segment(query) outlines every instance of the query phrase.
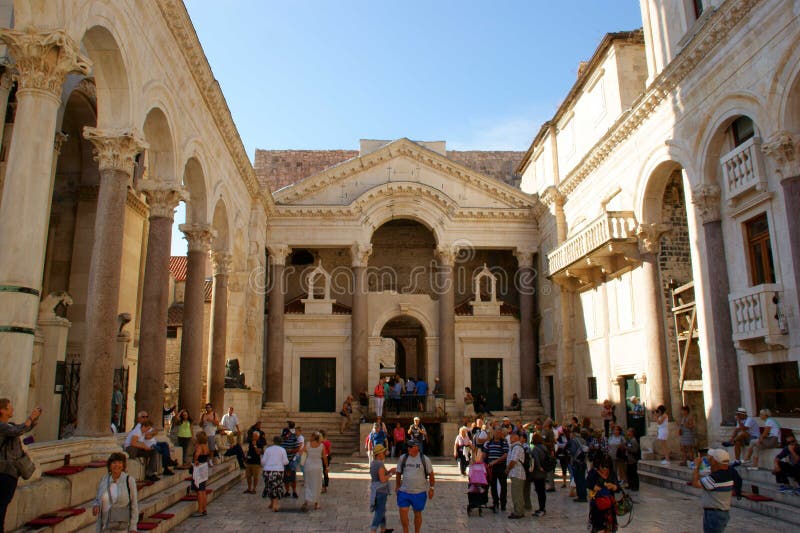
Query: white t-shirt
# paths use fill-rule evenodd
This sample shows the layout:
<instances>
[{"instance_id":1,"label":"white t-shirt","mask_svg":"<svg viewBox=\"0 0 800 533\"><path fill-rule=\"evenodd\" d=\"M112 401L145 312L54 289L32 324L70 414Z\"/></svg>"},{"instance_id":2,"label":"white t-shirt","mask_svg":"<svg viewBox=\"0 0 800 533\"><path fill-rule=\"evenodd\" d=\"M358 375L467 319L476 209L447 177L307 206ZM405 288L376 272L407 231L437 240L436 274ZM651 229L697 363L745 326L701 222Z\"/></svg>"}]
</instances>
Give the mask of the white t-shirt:
<instances>
[{"instance_id":1,"label":"white t-shirt","mask_svg":"<svg viewBox=\"0 0 800 533\"><path fill-rule=\"evenodd\" d=\"M238 416L235 414L226 414L222 418L221 425L229 431L236 431L236 428L239 423Z\"/></svg>"},{"instance_id":2,"label":"white t-shirt","mask_svg":"<svg viewBox=\"0 0 800 533\"><path fill-rule=\"evenodd\" d=\"M769 437L773 437L780 438L780 426L773 418L769 417L764 423L765 427L770 427Z\"/></svg>"},{"instance_id":3,"label":"white t-shirt","mask_svg":"<svg viewBox=\"0 0 800 533\"><path fill-rule=\"evenodd\" d=\"M261 461L262 469L265 471L283 471L285 466L289 463L287 453L283 447L276 445L272 445L267 447L262 456Z\"/></svg>"},{"instance_id":4,"label":"white t-shirt","mask_svg":"<svg viewBox=\"0 0 800 533\"><path fill-rule=\"evenodd\" d=\"M134 428L130 431L126 437L124 444L124 448L127 448L131 446L132 440L134 436L138 437L138 442L144 442L144 437L143 433L141 429L141 424L137 423Z\"/></svg>"},{"instance_id":5,"label":"white t-shirt","mask_svg":"<svg viewBox=\"0 0 800 533\"><path fill-rule=\"evenodd\" d=\"M745 420L744 425L748 430L750 434L751 438L758 439L760 434L759 424L757 420L752 417L749 417Z\"/></svg>"},{"instance_id":6,"label":"white t-shirt","mask_svg":"<svg viewBox=\"0 0 800 533\"><path fill-rule=\"evenodd\" d=\"M426 491L428 487L428 483L425 477L425 470L422 464L423 454L418 454L415 458L410 455L406 457L405 472L402 467L402 463L403 455L397 465L397 473L402 474L402 480L400 490L409 494L418 494ZM429 458L424 456L428 473L433 473L433 467Z\"/></svg>"}]
</instances>

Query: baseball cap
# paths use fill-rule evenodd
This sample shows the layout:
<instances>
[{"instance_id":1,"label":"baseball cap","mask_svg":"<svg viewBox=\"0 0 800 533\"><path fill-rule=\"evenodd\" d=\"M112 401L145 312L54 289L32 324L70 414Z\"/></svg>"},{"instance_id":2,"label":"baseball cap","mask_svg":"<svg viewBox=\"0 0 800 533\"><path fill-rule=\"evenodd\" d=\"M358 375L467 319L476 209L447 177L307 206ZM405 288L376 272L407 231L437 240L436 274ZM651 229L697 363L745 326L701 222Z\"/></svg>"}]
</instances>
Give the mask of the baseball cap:
<instances>
[{"instance_id":1,"label":"baseball cap","mask_svg":"<svg viewBox=\"0 0 800 533\"><path fill-rule=\"evenodd\" d=\"M505 416L502 419L503 422L512 420L509 417Z\"/></svg>"},{"instance_id":2,"label":"baseball cap","mask_svg":"<svg viewBox=\"0 0 800 533\"><path fill-rule=\"evenodd\" d=\"M407 447L419 447L419 443L418 441L414 439L410 439L407 443Z\"/></svg>"},{"instance_id":3,"label":"baseball cap","mask_svg":"<svg viewBox=\"0 0 800 533\"><path fill-rule=\"evenodd\" d=\"M707 455L713 458L720 463L730 463L730 455L726 450L722 449L708 449Z\"/></svg>"}]
</instances>

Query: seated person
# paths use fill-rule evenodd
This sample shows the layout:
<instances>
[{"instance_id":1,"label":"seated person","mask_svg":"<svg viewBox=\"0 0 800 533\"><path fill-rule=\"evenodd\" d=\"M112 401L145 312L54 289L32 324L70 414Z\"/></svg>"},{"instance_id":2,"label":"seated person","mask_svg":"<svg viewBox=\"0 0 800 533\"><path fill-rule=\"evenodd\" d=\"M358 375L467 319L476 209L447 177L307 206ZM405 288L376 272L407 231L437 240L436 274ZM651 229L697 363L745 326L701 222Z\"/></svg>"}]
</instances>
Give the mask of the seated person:
<instances>
[{"instance_id":1,"label":"seated person","mask_svg":"<svg viewBox=\"0 0 800 533\"><path fill-rule=\"evenodd\" d=\"M519 398L517 393L513 393L511 401L510 410L519 411L520 411L522 406L521 399Z\"/></svg>"},{"instance_id":2,"label":"seated person","mask_svg":"<svg viewBox=\"0 0 800 533\"><path fill-rule=\"evenodd\" d=\"M746 454L744 463L753 462L748 468L754 470L758 468L759 455L758 452L763 449L778 448L780 437L780 425L771 416L771 412L767 409L762 409L759 414L764 426L758 439L751 442Z\"/></svg>"},{"instance_id":3,"label":"seated person","mask_svg":"<svg viewBox=\"0 0 800 533\"><path fill-rule=\"evenodd\" d=\"M145 442L145 432L149 430L153 425L148 420L144 420L130 431L124 443L124 449L130 458L143 458L145 470L145 478L150 481L157 481L160 479L156 474L157 464L156 459L157 451Z\"/></svg>"},{"instance_id":4,"label":"seated person","mask_svg":"<svg viewBox=\"0 0 800 533\"><path fill-rule=\"evenodd\" d=\"M159 442L154 438L158 431L150 425L147 430L143 430L144 436L143 442L148 446L156 451L162 457L163 471L163 475L170 476L175 473L168 467L177 465L178 462L171 460L169 444L165 442Z\"/></svg>"},{"instance_id":5,"label":"seated person","mask_svg":"<svg viewBox=\"0 0 800 533\"><path fill-rule=\"evenodd\" d=\"M775 457L773 471L781 493L789 493L793 492L800 495L800 448L794 435L790 433L785 442L786 445L780 453ZM789 479L790 477L794 478L799 487L796 490L791 487Z\"/></svg>"},{"instance_id":6,"label":"seated person","mask_svg":"<svg viewBox=\"0 0 800 533\"><path fill-rule=\"evenodd\" d=\"M759 438L759 426L757 420L748 416L747 410L743 407L739 407L736 412L736 425L729 441L723 442L723 446L734 446L735 461L733 462L733 466L737 466L741 457L741 452L751 441Z\"/></svg>"}]
</instances>

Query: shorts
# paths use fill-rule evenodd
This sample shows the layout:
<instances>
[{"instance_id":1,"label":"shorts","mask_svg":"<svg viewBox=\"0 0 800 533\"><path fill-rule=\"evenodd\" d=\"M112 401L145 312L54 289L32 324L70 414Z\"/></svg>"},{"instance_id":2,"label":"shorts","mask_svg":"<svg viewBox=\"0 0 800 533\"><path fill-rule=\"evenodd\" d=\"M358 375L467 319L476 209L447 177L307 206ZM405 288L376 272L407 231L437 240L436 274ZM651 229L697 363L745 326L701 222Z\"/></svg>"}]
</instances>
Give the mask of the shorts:
<instances>
[{"instance_id":1,"label":"shorts","mask_svg":"<svg viewBox=\"0 0 800 533\"><path fill-rule=\"evenodd\" d=\"M426 492L412 494L401 491L397 491L397 504L399 508L406 508L411 507L416 512L420 512L424 510L426 504L427 498Z\"/></svg>"},{"instance_id":2,"label":"shorts","mask_svg":"<svg viewBox=\"0 0 800 533\"><path fill-rule=\"evenodd\" d=\"M297 477L296 471L290 468L286 468L285 470L284 468L283 478L283 482L289 484L287 483L295 482L296 480L296 475Z\"/></svg>"}]
</instances>

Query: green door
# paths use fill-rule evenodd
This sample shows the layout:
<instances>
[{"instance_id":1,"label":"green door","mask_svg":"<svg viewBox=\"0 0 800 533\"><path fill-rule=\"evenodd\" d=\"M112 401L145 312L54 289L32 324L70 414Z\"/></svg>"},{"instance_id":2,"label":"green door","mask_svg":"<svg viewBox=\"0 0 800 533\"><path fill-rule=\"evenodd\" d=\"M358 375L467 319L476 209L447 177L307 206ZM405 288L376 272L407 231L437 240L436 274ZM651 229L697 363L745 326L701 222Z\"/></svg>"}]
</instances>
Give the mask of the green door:
<instances>
[{"instance_id":1,"label":"green door","mask_svg":"<svg viewBox=\"0 0 800 533\"><path fill-rule=\"evenodd\" d=\"M487 400L487 408L491 411L503 409L503 380L502 359L496 358L473 358L471 361L471 389L474 395L483 394Z\"/></svg>"},{"instance_id":2,"label":"green door","mask_svg":"<svg viewBox=\"0 0 800 533\"><path fill-rule=\"evenodd\" d=\"M624 404L626 407L626 419L627 427L632 427L632 418L629 413L632 408L633 410L633 403L629 400L633 396L640 397L639 383L635 380L635 376L631 375L629 376L625 376L625 395ZM644 402L640 399L642 403Z\"/></svg>"},{"instance_id":3,"label":"green door","mask_svg":"<svg viewBox=\"0 0 800 533\"><path fill-rule=\"evenodd\" d=\"M300 358L300 412L336 412L336 358Z\"/></svg>"}]
</instances>

